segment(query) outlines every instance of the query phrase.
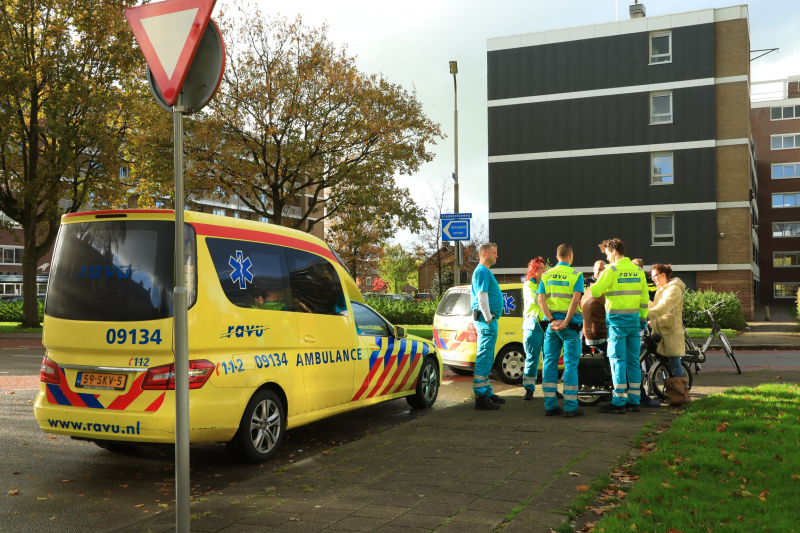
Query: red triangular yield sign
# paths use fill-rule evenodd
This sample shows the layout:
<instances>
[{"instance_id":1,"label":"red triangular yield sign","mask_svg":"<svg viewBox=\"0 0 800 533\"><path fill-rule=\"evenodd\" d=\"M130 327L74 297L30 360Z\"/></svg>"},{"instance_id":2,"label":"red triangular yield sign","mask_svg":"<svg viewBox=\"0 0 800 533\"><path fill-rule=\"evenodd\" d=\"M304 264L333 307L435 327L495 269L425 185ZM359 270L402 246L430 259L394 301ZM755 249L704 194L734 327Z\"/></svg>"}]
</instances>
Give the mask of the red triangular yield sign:
<instances>
[{"instance_id":1,"label":"red triangular yield sign","mask_svg":"<svg viewBox=\"0 0 800 533\"><path fill-rule=\"evenodd\" d=\"M163 96L168 105L174 105L187 74L207 25L216 0L168 0L125 9L125 15Z\"/></svg>"}]
</instances>

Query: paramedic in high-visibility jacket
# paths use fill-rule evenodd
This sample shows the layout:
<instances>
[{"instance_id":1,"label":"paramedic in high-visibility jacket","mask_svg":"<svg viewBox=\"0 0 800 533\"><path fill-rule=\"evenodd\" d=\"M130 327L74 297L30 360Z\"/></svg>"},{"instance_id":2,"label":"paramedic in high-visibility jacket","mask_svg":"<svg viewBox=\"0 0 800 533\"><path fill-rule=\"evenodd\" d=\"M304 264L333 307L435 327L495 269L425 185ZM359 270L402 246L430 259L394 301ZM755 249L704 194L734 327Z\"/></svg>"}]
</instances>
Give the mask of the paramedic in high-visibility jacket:
<instances>
[{"instance_id":1,"label":"paramedic in high-visibility jacket","mask_svg":"<svg viewBox=\"0 0 800 533\"><path fill-rule=\"evenodd\" d=\"M557 250L558 264L543 274L538 291L539 306L546 319L542 325L545 332L542 388L545 399L546 416L555 416L563 413L566 418L582 416L584 412L578 406L577 400L578 384L578 366L581 350L579 334L583 321L580 305L580 301L584 290L583 274L570 266L573 261L573 250L568 244L561 244ZM564 362L563 384L564 407L562 411L557 402L558 360L563 347Z\"/></svg>"},{"instance_id":2,"label":"paramedic in high-visibility jacket","mask_svg":"<svg viewBox=\"0 0 800 533\"><path fill-rule=\"evenodd\" d=\"M479 246L479 265L474 269L471 290L471 305L474 323L477 333L477 350L473 380L473 390L475 397L475 410L497 410L506 400L493 393L489 380L489 375L493 367L498 330L498 320L503 310L503 296L496 279L489 269L496 263L498 255L496 243L489 243Z\"/></svg>"},{"instance_id":3,"label":"paramedic in high-visibility jacket","mask_svg":"<svg viewBox=\"0 0 800 533\"><path fill-rule=\"evenodd\" d=\"M611 364L613 387L612 403L600 407L599 412L624 415L627 411L640 412L641 369L639 360L640 344L639 330L647 325L649 294L645 272L625 257L625 244L617 238L603 241L599 246L606 256L610 264L590 290L593 297L606 296L606 318L608 326L608 356Z\"/></svg>"}]
</instances>

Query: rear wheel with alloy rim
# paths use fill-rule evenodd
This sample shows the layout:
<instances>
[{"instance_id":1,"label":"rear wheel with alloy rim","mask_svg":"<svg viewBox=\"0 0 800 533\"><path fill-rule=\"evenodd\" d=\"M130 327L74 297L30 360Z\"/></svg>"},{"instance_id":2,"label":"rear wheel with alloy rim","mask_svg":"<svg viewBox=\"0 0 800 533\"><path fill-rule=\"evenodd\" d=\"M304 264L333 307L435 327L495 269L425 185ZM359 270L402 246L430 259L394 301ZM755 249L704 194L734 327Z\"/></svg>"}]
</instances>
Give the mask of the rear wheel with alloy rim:
<instances>
[{"instance_id":1,"label":"rear wheel with alloy rim","mask_svg":"<svg viewBox=\"0 0 800 533\"><path fill-rule=\"evenodd\" d=\"M429 357L424 360L417 379L415 394L406 397L407 403L413 408L425 409L431 407L437 399L440 382L437 362L434 357Z\"/></svg>"},{"instance_id":2,"label":"rear wheel with alloy rim","mask_svg":"<svg viewBox=\"0 0 800 533\"><path fill-rule=\"evenodd\" d=\"M512 344L505 347L498 353L494 363L494 370L496 377L508 384L518 384L522 383L525 361L525 352L521 345Z\"/></svg>"},{"instance_id":3,"label":"rear wheel with alloy rim","mask_svg":"<svg viewBox=\"0 0 800 533\"><path fill-rule=\"evenodd\" d=\"M285 410L283 403L276 393L267 389L256 392L245 409L238 431L228 444L231 453L237 458L255 463L267 461L275 455L281 444L284 437L286 423Z\"/></svg>"}]
</instances>

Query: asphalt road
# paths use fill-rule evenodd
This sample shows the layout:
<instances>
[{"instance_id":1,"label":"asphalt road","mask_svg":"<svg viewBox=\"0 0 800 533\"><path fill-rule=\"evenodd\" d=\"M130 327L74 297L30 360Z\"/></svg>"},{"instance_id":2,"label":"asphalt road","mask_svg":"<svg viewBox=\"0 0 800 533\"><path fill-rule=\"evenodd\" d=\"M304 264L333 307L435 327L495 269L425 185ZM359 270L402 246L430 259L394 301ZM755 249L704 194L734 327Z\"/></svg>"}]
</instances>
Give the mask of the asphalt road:
<instances>
[{"instance_id":1,"label":"asphalt road","mask_svg":"<svg viewBox=\"0 0 800 533\"><path fill-rule=\"evenodd\" d=\"M12 532L109 532L173 505L173 460L171 446L134 449L124 455L107 452L93 444L43 433L33 419L32 406L37 391L33 390L0 391L0 481L5 492L0 496L0 530ZM358 410L289 431L280 452L274 460L264 465L239 464L230 458L222 444L192 445L191 452L193 496L198 497L211 493L223 493L229 487L279 466L311 456L341 444L381 432L415 418L465 401L471 394L471 377L457 376L446 370L438 401L432 409L425 411L411 410L403 399ZM34 376L38 374L43 349L6 347L0 350L0 380L8 376ZM736 355L742 367L766 367L800 366L800 354L784 352L742 352ZM725 371L733 368L722 353L712 353L703 369ZM493 381L494 388L500 393L517 388ZM4 495L17 490L18 494Z\"/></svg>"}]
</instances>

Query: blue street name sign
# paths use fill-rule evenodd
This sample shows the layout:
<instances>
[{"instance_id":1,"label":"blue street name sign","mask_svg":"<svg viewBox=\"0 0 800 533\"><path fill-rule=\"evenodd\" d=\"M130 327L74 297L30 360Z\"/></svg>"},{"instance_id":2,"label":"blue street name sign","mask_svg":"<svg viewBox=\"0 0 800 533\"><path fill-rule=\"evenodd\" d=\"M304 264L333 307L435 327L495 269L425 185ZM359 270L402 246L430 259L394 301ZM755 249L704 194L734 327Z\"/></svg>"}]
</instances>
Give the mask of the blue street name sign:
<instances>
[{"instance_id":1,"label":"blue street name sign","mask_svg":"<svg viewBox=\"0 0 800 533\"><path fill-rule=\"evenodd\" d=\"M471 213L448 213L444 214L441 214L440 217L441 220L448 220L467 219L471 219Z\"/></svg>"},{"instance_id":2,"label":"blue street name sign","mask_svg":"<svg viewBox=\"0 0 800 533\"><path fill-rule=\"evenodd\" d=\"M466 241L470 239L470 222L469 218L464 220L444 220L442 226L442 241Z\"/></svg>"}]
</instances>

